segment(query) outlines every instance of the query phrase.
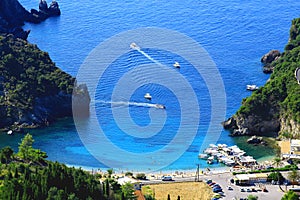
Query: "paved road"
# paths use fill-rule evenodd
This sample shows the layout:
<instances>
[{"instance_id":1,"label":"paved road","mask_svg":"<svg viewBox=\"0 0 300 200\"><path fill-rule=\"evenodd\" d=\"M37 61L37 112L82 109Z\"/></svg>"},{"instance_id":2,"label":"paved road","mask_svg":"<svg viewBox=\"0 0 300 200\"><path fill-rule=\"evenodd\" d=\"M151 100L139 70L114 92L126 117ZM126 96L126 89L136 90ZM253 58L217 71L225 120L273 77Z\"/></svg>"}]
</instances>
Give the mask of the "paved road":
<instances>
[{"instance_id":1,"label":"paved road","mask_svg":"<svg viewBox=\"0 0 300 200\"><path fill-rule=\"evenodd\" d=\"M281 200L281 199L284 194L280 189L278 185L266 185L268 192L256 191L258 192L241 192L240 189L243 188L246 190L247 188L251 188L253 187L245 186L238 186L230 183L230 181L229 181L233 176L231 173L227 172L226 173L218 174L206 175L202 175L200 176L200 180L211 179L215 182L219 184L222 188L225 195L222 199L227 200L237 199L238 200L241 198L247 198L247 196L251 194L252 195L258 196L258 200ZM180 182L195 181L195 177L174 177L173 180L175 182ZM147 185L148 184L155 184L167 182L169 183L169 181L162 181L161 179L155 178L157 179L152 179L147 181L143 181L143 184ZM226 187L230 185L233 189L234 190L228 190ZM281 186L284 188L285 190L285 186Z\"/></svg>"}]
</instances>

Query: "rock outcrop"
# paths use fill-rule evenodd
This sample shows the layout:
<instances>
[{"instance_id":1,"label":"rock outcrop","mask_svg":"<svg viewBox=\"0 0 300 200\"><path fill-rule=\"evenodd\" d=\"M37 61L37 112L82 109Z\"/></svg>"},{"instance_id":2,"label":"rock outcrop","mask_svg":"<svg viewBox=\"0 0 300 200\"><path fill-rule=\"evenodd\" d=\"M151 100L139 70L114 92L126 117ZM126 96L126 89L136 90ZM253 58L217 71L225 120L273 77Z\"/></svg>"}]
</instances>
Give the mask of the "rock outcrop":
<instances>
[{"instance_id":1,"label":"rock outcrop","mask_svg":"<svg viewBox=\"0 0 300 200\"><path fill-rule=\"evenodd\" d=\"M47 3L43 0L41 0L40 4L40 8L43 10L38 11L34 9L31 10L31 12L27 11L17 0L0 0L0 34L13 34L15 38L27 39L28 35L31 32L28 30L24 31L22 28L24 22L39 23L51 16L56 16L60 15L60 11L57 2L55 1L52 2L49 8L47 7Z\"/></svg>"},{"instance_id":2,"label":"rock outcrop","mask_svg":"<svg viewBox=\"0 0 300 200\"><path fill-rule=\"evenodd\" d=\"M278 132L280 129L280 124L279 120L275 119L271 120L262 120L261 117L253 115L245 116L241 116L233 115L235 116L231 117L224 122L223 123L223 127L226 129L231 131L231 135L233 136L246 135L264 135L262 134L267 133Z\"/></svg>"},{"instance_id":3,"label":"rock outcrop","mask_svg":"<svg viewBox=\"0 0 300 200\"><path fill-rule=\"evenodd\" d=\"M231 117L223 123L223 127L231 132L232 135L257 135L259 136L271 133L277 133L280 137L280 134L288 135L294 138L299 138L300 124L300 88L297 80L295 77L295 72L299 66L300 60L300 36L300 18L298 18L293 20L290 32L290 39L285 48L285 52L281 54L276 50L272 50L261 58L261 62L268 66L268 71L273 73L265 85L254 92L247 98L243 99L242 104L238 111Z\"/></svg>"},{"instance_id":4,"label":"rock outcrop","mask_svg":"<svg viewBox=\"0 0 300 200\"><path fill-rule=\"evenodd\" d=\"M280 58L281 54L278 50L272 50L268 52L268 53L263 56L262 55L261 61L264 65L263 70L263 72L269 74L267 73L272 73L274 69L272 65L270 65L272 62L278 60Z\"/></svg>"},{"instance_id":5,"label":"rock outcrop","mask_svg":"<svg viewBox=\"0 0 300 200\"><path fill-rule=\"evenodd\" d=\"M280 51L276 50L272 50L269 52L263 56L262 55L261 62L264 64L269 64L276 60L280 57L281 53L280 55Z\"/></svg>"},{"instance_id":6,"label":"rock outcrop","mask_svg":"<svg viewBox=\"0 0 300 200\"><path fill-rule=\"evenodd\" d=\"M283 118L283 116L280 120L280 133L287 133L293 135L293 137L298 138L300 138L300 123L298 123L293 119L291 117Z\"/></svg>"}]
</instances>

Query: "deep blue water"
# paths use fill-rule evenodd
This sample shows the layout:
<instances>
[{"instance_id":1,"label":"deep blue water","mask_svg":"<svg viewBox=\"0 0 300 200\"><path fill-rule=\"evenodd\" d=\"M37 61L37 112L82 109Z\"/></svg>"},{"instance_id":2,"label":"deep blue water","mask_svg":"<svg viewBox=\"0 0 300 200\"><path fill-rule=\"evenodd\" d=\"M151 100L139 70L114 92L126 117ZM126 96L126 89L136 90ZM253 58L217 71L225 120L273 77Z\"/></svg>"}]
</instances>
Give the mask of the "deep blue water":
<instances>
[{"instance_id":1,"label":"deep blue water","mask_svg":"<svg viewBox=\"0 0 300 200\"><path fill-rule=\"evenodd\" d=\"M272 49L278 49L282 51L287 42L291 20L299 16L300 1L260 1L256 0L249 2L234 0L217 1L213 0L197 1L190 0L186 1L111 1L107 2L95 1L78 1L60 0L59 3L62 13L61 17L51 18L40 24L26 24L23 28L31 30L28 40L36 44L43 50L48 52L55 63L63 70L75 76L86 57L100 44L117 34L130 30L145 27L155 27L168 29L179 32L191 38L201 45L208 53L215 63L222 79L226 93L226 98L224 102L226 109L226 115L224 119L234 114L239 107L241 100L251 93L245 90L246 84L256 84L261 87L268 79L268 75L263 74L260 59L262 55ZM154 169L168 157L177 157L181 155L176 149L187 145L185 153L177 160L166 168L171 169L193 169L199 162L202 167L206 166L205 162L198 160L197 156L211 121L212 110L211 95L219 91L209 91L203 77L198 74L191 62L173 52L148 47L141 50L161 64L171 66L177 60L181 65L181 69L173 72L178 73L190 83L199 103L200 117L191 117L188 123L182 125L181 120L182 112L179 108L182 103L189 104L190 97L185 95L185 89L178 89L180 94L175 94L171 89L160 84L150 83L142 86L133 91L129 99L119 96L117 101L148 103L142 96L148 91L153 97L152 102L167 105L165 110L133 105L129 105L129 120L128 116L118 116L123 124L132 132L128 133L120 128L115 120L111 106L115 107L116 112L123 112L128 106L124 105L114 105L111 95L121 77L142 64L154 64L152 61L137 51L131 50L114 61L104 73L100 80L93 98L97 119L87 119L81 123L86 132L85 139L81 137L91 149L87 150L82 143L72 120L66 119L46 129L30 131L34 134L36 148L40 148L48 153L49 159L75 165L98 167L104 167L88 151L101 156L101 152L95 152L99 146L110 150L110 146L101 146L105 138L101 138L97 128L100 124L105 136L114 145L122 150L127 152L140 154L135 160L122 154L111 152L102 156L117 163L112 167L127 169ZM160 157L148 158L145 154L161 150L172 141L181 126L185 127L187 137L192 134L194 123L198 126L191 145L183 138L175 143L174 148L160 154ZM10 145L16 148L21 136L17 135L11 136L1 135L1 146ZM224 131L215 134L219 143L234 144L239 141L228 136L228 132ZM20 0L26 9L37 8L39 0ZM254 153L258 150L248 146L251 153L258 158L273 153L267 149L258 149L267 152L263 155ZM147 75L135 70L134 78L146 83ZM141 135L140 129L129 129L130 119L142 128L145 137ZM190 108L185 111L192 116L196 109ZM168 77L170 82L175 84L176 80ZM145 159L155 159L149 164ZM179 96L184 98L183 102L178 101ZM160 130L161 122L160 117L164 123ZM97 67L91 67L93 72ZM87 82L94 81L87 78Z\"/></svg>"}]
</instances>

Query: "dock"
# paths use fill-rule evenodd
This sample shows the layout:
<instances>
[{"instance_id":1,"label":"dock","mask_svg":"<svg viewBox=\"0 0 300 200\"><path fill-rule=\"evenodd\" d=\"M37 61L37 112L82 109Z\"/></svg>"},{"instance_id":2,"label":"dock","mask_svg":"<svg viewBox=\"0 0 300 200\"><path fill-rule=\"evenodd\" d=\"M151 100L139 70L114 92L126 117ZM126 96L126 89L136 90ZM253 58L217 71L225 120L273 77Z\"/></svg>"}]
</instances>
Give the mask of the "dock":
<instances>
[{"instance_id":1,"label":"dock","mask_svg":"<svg viewBox=\"0 0 300 200\"><path fill-rule=\"evenodd\" d=\"M204 150L205 151L197 156L201 159L206 159L208 164L212 164L215 162L214 161L225 164L225 165L230 167L233 166L239 165L240 166L244 166L248 167L253 165L257 165L257 161L251 156L247 156L245 151L241 150L238 146L234 145L235 146L229 146L229 147L225 144L217 144L219 145L210 144L208 148Z\"/></svg>"}]
</instances>

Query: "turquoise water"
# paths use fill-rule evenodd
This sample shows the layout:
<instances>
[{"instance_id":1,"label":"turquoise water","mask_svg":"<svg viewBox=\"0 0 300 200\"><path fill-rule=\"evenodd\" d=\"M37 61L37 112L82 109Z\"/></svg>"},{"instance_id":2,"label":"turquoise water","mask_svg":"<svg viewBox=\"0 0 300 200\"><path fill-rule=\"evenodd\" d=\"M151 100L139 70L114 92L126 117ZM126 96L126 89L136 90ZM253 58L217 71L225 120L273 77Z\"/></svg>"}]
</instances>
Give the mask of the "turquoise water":
<instances>
[{"instance_id":1,"label":"turquoise water","mask_svg":"<svg viewBox=\"0 0 300 200\"><path fill-rule=\"evenodd\" d=\"M102 42L119 33L130 30L143 27L156 27L169 29L180 32L196 41L206 50L217 66L225 87L226 95L226 117L231 116L238 109L243 98L251 94L245 90L245 85L252 84L263 85L269 77L262 73L260 57L271 49L278 49L282 51L288 40L288 36L291 20L299 16L300 2L290 1L283 2L277 1L260 1L256 0L249 2L235 0L231 1L114 1L107 2L91 1L65 1L58 1L63 15L57 18L50 18L38 25L26 24L23 28L32 30L28 39L31 43L35 43L43 50L48 52L55 63L63 70L75 76L82 63L92 50ZM165 116L165 123L162 129L151 137L139 138L127 134L118 127L115 121L110 104L112 92L118 80L128 71L138 65L154 63L136 51L131 51L115 61L105 73L104 78L100 80L95 96L97 123L92 119L87 119L83 123L86 129L86 135L93 139L87 140L94 145L102 145L96 128L100 123L107 138L116 146L128 152L144 154L162 149L166 145L175 137L180 124L181 112L177 108L181 103L171 90L158 84L148 84L137 89L130 97L130 101L135 102L147 103L143 97L145 91L154 94L153 101L166 105L165 111L144 107L130 106L129 111L132 121L142 127L152 124L149 112L155 116ZM202 77L198 76L192 65L179 55L163 50L147 48L141 49L162 64L169 65L175 60L182 64L180 72L185 79L191 84L199 102L200 116L199 120L191 118L189 126L196 122L199 126L191 146L183 140L178 142L173 152L163 153L158 160L154 160L151 167L147 162L141 166L142 158L137 157L138 165L136 161L128 160L124 157L112 154L121 162L116 164L115 168L130 169L154 169L157 162L168 156L176 156L176 148L184 145L188 147L183 155L178 159L165 168L170 169L193 169L199 163L205 168L206 163L197 159L200 147L207 132L212 112L210 94L219 91L209 91ZM75 165L98 167L105 167L84 146L71 119L67 119L58 122L53 126L40 130L31 131L36 141L35 145L48 153L49 159ZM0 135L1 146L10 145L16 148L21 136L17 135L12 136ZM228 136L228 132L222 131L217 143L235 144L235 140ZM38 7L38 0L19 0L28 9ZM273 153L272 151L255 155L257 159ZM195 110L191 109L187 111L192 114ZM122 118L126 125L127 118ZM121 105L119 111L125 108ZM192 134L187 131L187 135Z\"/></svg>"}]
</instances>

